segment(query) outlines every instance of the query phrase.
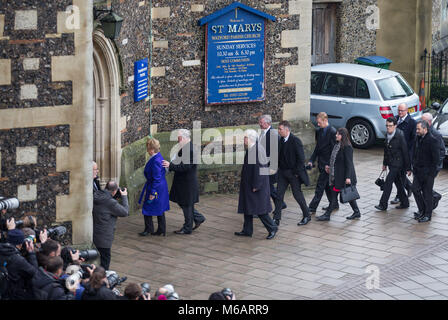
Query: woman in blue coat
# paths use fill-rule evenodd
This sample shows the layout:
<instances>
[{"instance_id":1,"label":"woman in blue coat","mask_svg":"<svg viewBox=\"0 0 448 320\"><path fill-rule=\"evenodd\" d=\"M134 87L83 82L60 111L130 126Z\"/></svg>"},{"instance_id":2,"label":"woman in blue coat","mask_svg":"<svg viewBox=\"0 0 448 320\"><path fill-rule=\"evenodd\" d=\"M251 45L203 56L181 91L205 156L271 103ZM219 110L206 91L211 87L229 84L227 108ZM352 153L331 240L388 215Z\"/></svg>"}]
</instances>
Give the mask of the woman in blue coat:
<instances>
[{"instance_id":1,"label":"woman in blue coat","mask_svg":"<svg viewBox=\"0 0 448 320\"><path fill-rule=\"evenodd\" d=\"M147 181L143 188L140 196L139 203L143 202L142 214L144 215L145 229L138 235L145 236L149 234L154 235L161 235L165 236L166 232L166 222L164 212L169 210L169 198L168 187L165 175L165 169L162 165L163 158L160 152L160 144L158 140L153 138L149 138L146 145L150 158L145 167L144 174ZM156 233L154 231L154 224L153 226L152 216L157 216L158 226Z\"/></svg>"}]
</instances>

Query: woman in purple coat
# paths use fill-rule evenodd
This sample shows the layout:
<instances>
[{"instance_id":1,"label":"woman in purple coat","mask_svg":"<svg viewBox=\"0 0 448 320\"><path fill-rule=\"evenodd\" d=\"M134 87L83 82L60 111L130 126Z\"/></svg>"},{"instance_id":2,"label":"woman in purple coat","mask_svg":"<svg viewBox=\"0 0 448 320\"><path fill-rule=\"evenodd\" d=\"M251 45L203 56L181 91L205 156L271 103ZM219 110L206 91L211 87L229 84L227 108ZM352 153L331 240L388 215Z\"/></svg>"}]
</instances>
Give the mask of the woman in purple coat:
<instances>
[{"instance_id":1,"label":"woman in purple coat","mask_svg":"<svg viewBox=\"0 0 448 320\"><path fill-rule=\"evenodd\" d=\"M144 172L147 181L142 190L139 201L139 205L143 201L142 215L144 216L145 230L138 235L145 236L149 234L154 235L166 235L166 222L164 212L169 210L169 199L168 186L165 177L165 170L162 166L163 157L160 153L160 144L158 140L153 138L149 138L146 145L150 158L145 167ZM152 216L157 216L158 226L157 230L155 233L152 218Z\"/></svg>"}]
</instances>

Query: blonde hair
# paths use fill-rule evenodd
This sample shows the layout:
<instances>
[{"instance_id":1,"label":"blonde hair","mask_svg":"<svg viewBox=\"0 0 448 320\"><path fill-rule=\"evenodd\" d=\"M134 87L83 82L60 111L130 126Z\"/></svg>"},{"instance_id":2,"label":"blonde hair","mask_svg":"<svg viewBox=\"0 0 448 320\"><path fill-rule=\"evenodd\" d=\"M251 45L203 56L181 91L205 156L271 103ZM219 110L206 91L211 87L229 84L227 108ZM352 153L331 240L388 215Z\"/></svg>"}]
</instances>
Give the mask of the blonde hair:
<instances>
[{"instance_id":1,"label":"blonde hair","mask_svg":"<svg viewBox=\"0 0 448 320\"><path fill-rule=\"evenodd\" d=\"M316 119L319 118L323 120L328 120L328 115L324 112L320 112L316 117Z\"/></svg>"},{"instance_id":2,"label":"blonde hair","mask_svg":"<svg viewBox=\"0 0 448 320\"><path fill-rule=\"evenodd\" d=\"M151 150L155 151L156 153L160 151L160 143L157 139L153 138L149 138L146 143L146 147L148 151Z\"/></svg>"}]
</instances>

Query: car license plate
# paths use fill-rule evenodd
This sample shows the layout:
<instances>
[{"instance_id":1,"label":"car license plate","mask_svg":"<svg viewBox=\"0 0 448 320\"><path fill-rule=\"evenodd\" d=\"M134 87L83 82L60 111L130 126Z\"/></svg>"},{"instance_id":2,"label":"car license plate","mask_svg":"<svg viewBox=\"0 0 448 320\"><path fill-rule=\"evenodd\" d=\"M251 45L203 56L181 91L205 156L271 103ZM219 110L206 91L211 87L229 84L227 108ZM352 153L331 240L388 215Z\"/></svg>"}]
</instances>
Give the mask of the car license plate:
<instances>
[{"instance_id":1,"label":"car license plate","mask_svg":"<svg viewBox=\"0 0 448 320\"><path fill-rule=\"evenodd\" d=\"M408 108L408 112L411 113L412 113L416 112L415 107L410 107L412 108Z\"/></svg>"}]
</instances>

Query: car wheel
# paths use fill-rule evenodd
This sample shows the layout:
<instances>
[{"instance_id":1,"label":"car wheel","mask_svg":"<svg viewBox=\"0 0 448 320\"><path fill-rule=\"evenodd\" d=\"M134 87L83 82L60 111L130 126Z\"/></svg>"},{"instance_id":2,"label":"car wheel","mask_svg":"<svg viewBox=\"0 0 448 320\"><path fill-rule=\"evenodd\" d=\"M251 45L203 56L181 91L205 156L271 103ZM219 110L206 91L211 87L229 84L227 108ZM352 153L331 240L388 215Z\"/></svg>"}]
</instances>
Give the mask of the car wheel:
<instances>
[{"instance_id":1,"label":"car wheel","mask_svg":"<svg viewBox=\"0 0 448 320\"><path fill-rule=\"evenodd\" d=\"M371 124L366 121L361 119L357 119L350 122L348 128L350 139L353 146L357 148L362 148L364 149L370 147L375 141L375 134Z\"/></svg>"}]
</instances>

